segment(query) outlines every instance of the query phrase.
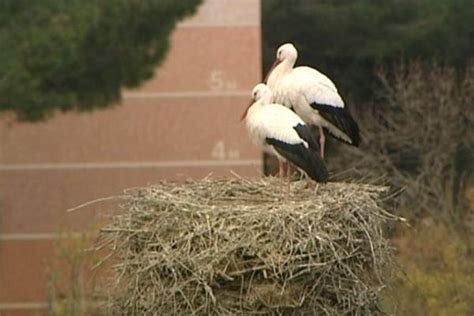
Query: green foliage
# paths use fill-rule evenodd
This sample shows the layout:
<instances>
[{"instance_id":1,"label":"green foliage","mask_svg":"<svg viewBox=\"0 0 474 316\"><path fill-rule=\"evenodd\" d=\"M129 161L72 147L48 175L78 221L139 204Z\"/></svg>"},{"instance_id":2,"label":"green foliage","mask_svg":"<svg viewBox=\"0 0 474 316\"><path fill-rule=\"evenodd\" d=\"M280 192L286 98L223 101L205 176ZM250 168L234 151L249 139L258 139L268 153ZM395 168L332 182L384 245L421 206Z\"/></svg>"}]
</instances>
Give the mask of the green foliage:
<instances>
[{"instance_id":1,"label":"green foliage","mask_svg":"<svg viewBox=\"0 0 474 316\"><path fill-rule=\"evenodd\" d=\"M110 0L106 1L90 0L72 0L68 1L54 0L31 1L25 0L0 0L0 111L11 110L15 111L20 119L37 120L45 118L56 109L65 111L75 109L91 109L105 106L120 99L120 91L123 86L133 87L152 76L155 68L164 58L169 46L169 35L179 20L195 11L202 0Z\"/></svg>"},{"instance_id":2,"label":"green foliage","mask_svg":"<svg viewBox=\"0 0 474 316\"><path fill-rule=\"evenodd\" d=\"M278 0L265 0L263 4L264 65L266 70L273 60L276 49L282 42L293 41L300 52L300 64L310 64L330 75L340 87L343 93L366 99L371 96L376 86L376 79L374 75L374 68L381 63L390 64L399 60L400 56L407 58L436 58L454 66L462 67L467 59L474 55L474 7L471 1L463 0L422 0L418 1L402 0L377 1L373 0L340 0L336 1L316 0L298 0L294 1Z\"/></svg>"},{"instance_id":3,"label":"green foliage","mask_svg":"<svg viewBox=\"0 0 474 316\"><path fill-rule=\"evenodd\" d=\"M48 281L49 315L54 316L61 316L65 315L76 316L84 315L88 312L87 299L90 284L90 276L87 275L96 259L95 254L87 250L92 243L90 237L85 232L75 236L70 233L64 233L56 241L56 255L51 259L48 276Z\"/></svg>"},{"instance_id":4,"label":"green foliage","mask_svg":"<svg viewBox=\"0 0 474 316\"><path fill-rule=\"evenodd\" d=\"M386 298L385 303L387 310L397 311L397 315L450 315L471 315L474 311L474 262L472 256L473 240L470 234L450 228L444 223L436 222L428 218L421 222L416 228L411 228L400 232L399 237L395 239L399 251L398 259L402 272L398 277L391 292Z\"/></svg>"}]
</instances>

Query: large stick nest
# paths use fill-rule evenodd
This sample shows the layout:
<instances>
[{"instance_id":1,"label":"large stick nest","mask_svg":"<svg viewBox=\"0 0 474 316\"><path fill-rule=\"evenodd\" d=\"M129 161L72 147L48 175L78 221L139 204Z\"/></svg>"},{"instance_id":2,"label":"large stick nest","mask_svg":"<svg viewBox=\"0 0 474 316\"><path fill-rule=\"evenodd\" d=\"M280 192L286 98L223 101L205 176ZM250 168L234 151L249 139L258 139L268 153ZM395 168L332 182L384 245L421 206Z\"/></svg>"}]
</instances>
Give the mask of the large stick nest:
<instances>
[{"instance_id":1,"label":"large stick nest","mask_svg":"<svg viewBox=\"0 0 474 316\"><path fill-rule=\"evenodd\" d=\"M384 285L382 271L390 261L391 250L381 231L385 221L398 219L380 208L380 199L386 188L381 186L343 183L330 183L318 186L317 190L304 188L304 182L293 182L290 195L286 194L286 185L276 179L269 178L256 181L241 179L205 180L180 184L163 182L157 185L127 191L123 209L102 232L107 244L114 250L115 285L111 293L110 313L123 315L252 314L326 314L333 315L378 313L378 295Z\"/></svg>"}]
</instances>

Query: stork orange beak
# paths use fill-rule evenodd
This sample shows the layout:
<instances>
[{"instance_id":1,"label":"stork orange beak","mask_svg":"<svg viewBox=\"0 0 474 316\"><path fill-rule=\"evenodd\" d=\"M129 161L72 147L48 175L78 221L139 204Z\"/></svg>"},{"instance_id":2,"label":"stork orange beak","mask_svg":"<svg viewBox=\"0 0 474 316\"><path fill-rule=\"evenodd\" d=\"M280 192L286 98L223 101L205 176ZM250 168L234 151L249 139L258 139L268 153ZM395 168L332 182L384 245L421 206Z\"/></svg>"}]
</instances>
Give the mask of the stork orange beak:
<instances>
[{"instance_id":1,"label":"stork orange beak","mask_svg":"<svg viewBox=\"0 0 474 316\"><path fill-rule=\"evenodd\" d=\"M241 121L243 121L246 117L249 109L253 104L255 102L252 98L252 100L250 100L249 104L246 108L240 120Z\"/></svg>"},{"instance_id":2,"label":"stork orange beak","mask_svg":"<svg viewBox=\"0 0 474 316\"><path fill-rule=\"evenodd\" d=\"M278 58L276 58L270 69L267 74L264 80L265 85L266 84L269 77L271 73L277 65L281 63L281 59L280 61Z\"/></svg>"}]
</instances>

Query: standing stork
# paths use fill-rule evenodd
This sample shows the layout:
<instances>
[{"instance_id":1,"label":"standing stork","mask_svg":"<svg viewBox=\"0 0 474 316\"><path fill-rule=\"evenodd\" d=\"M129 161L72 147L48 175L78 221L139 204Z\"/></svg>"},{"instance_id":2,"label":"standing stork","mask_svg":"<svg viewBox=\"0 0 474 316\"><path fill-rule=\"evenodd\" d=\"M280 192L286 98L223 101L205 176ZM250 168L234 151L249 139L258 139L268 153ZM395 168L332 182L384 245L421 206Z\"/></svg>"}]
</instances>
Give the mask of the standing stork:
<instances>
[{"instance_id":1,"label":"standing stork","mask_svg":"<svg viewBox=\"0 0 474 316\"><path fill-rule=\"evenodd\" d=\"M246 122L246 127L251 140L257 145L261 146L265 151L276 155L280 163L280 176L282 169L282 162L287 161L292 163L309 176L309 177L317 182L326 182L329 175L324 162L319 153L319 146L310 129L299 116L286 107L279 104L271 103L272 93L270 89L264 84L260 83L252 90L252 97L255 102L251 103L245 111L242 117Z\"/></svg>"},{"instance_id":2,"label":"standing stork","mask_svg":"<svg viewBox=\"0 0 474 316\"><path fill-rule=\"evenodd\" d=\"M358 126L345 106L343 100L339 94L335 84L325 75L313 68L305 66L293 68L295 64L298 54L296 48L290 43L286 43L278 48L275 62L269 72L265 81L273 92L273 102L285 105L290 108L297 114L309 125L318 126L320 134L321 157L324 157L325 137L323 128L327 129L331 135L340 140L351 145L358 146L360 142L359 130Z\"/></svg>"}]
</instances>

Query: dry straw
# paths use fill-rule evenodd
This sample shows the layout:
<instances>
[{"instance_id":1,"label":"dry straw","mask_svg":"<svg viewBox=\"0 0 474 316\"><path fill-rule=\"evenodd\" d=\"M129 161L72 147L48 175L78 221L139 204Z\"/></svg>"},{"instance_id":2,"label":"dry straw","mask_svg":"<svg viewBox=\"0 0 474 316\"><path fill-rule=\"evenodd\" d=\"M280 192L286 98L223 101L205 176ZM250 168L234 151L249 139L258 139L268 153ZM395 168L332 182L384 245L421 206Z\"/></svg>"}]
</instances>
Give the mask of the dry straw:
<instances>
[{"instance_id":1,"label":"dry straw","mask_svg":"<svg viewBox=\"0 0 474 316\"><path fill-rule=\"evenodd\" d=\"M319 186L316 193L313 189L305 189L303 182L294 182L289 196L281 190L282 183L277 179L248 180L240 179L205 180L180 184L164 182L156 185L127 191L121 213L112 218L111 224L102 230L103 240L113 251L116 284L112 288L108 313L119 315L178 315L269 314L364 315L378 313L378 298L380 290L384 287L383 270L390 261L391 250L381 231L385 221L400 220L380 207L381 197L386 191L386 187L353 183L331 183Z\"/></svg>"}]
</instances>

